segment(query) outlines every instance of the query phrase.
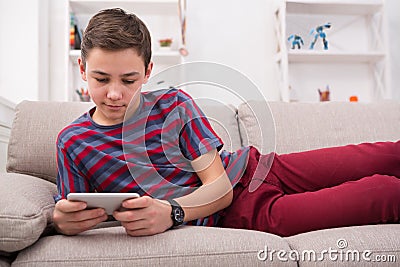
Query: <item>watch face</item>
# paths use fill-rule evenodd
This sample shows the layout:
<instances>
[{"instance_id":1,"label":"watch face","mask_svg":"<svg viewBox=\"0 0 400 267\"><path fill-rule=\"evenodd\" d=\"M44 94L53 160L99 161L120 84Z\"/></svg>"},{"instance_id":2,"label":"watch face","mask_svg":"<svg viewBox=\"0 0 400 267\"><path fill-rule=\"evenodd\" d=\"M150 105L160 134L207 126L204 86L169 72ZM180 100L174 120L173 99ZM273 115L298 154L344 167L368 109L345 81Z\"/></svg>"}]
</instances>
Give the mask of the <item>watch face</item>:
<instances>
[{"instance_id":1,"label":"watch face","mask_svg":"<svg viewBox=\"0 0 400 267\"><path fill-rule=\"evenodd\" d=\"M168 200L172 208L171 213L171 218L173 222L173 226L179 226L179 225L183 224L185 215L184 212L184 211L179 204L174 200Z\"/></svg>"},{"instance_id":2,"label":"watch face","mask_svg":"<svg viewBox=\"0 0 400 267\"><path fill-rule=\"evenodd\" d=\"M174 218L177 223L182 223L184 218L184 215L183 210L177 207L174 210Z\"/></svg>"}]
</instances>

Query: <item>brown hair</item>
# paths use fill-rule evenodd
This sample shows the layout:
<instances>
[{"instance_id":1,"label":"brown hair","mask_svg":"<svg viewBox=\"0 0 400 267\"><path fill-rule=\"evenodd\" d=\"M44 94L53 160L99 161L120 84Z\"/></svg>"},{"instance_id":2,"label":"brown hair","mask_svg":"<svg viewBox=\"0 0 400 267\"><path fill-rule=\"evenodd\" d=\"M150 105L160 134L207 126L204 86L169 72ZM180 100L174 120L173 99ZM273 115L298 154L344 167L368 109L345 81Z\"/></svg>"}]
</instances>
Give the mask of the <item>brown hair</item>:
<instances>
[{"instance_id":1,"label":"brown hair","mask_svg":"<svg viewBox=\"0 0 400 267\"><path fill-rule=\"evenodd\" d=\"M99 48L112 51L116 51L129 48L134 48L143 59L146 71L151 59L151 39L150 34L145 24L134 14L130 14L119 8L114 8L112 9L106 9L99 12L91 18L83 35L81 46L81 56L83 64L85 65L89 51L94 48Z\"/></svg>"}]
</instances>

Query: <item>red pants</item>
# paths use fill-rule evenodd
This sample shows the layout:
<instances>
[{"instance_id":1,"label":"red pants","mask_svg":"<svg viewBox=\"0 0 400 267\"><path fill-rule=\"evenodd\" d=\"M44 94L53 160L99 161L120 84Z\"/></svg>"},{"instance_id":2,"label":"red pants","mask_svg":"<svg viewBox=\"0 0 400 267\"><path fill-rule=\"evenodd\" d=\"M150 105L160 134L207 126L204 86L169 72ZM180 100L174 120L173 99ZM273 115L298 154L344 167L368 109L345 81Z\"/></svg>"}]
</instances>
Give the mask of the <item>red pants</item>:
<instances>
[{"instance_id":1,"label":"red pants","mask_svg":"<svg viewBox=\"0 0 400 267\"><path fill-rule=\"evenodd\" d=\"M272 154L266 155L260 155L256 148L252 147L246 172L234 189L234 198L232 203L229 207L222 211L219 226L233 228L252 229L271 233L283 236L288 236L314 230L347 226L384 223L399 223L400 217L400 141L396 142L382 142L370 144L352 145L281 155ZM258 174L263 173L263 177Z\"/></svg>"}]
</instances>

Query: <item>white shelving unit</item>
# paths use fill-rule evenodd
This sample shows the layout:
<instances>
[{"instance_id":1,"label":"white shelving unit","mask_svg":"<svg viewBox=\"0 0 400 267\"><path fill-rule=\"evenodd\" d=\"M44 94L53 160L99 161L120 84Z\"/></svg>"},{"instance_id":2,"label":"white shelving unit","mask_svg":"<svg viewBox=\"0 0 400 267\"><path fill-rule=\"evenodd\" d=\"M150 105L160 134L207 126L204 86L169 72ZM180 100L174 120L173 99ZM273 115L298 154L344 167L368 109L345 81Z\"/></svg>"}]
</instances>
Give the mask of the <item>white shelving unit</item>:
<instances>
[{"instance_id":1,"label":"white shelving unit","mask_svg":"<svg viewBox=\"0 0 400 267\"><path fill-rule=\"evenodd\" d=\"M332 101L348 101L350 96L356 95L360 102L369 102L391 97L391 93L388 85L389 65L387 54L387 39L384 9L384 0L278 0L275 12L275 30L277 41L276 61L278 68L281 97L281 101L301 101L312 102L319 101L318 89L324 90L327 85L330 89ZM330 22L332 26L324 31L327 35L329 49L324 51L321 38L317 42L313 50L309 49L310 44L314 37L310 33L313 28ZM293 34L300 35L304 41L304 45L299 49L292 49L288 37Z\"/></svg>"},{"instance_id":2,"label":"white shelving unit","mask_svg":"<svg viewBox=\"0 0 400 267\"><path fill-rule=\"evenodd\" d=\"M183 58L178 51L181 39L180 32L180 24L178 12L178 0L68 0L67 10L64 14L68 17L68 26L65 35L65 41L68 42L69 24L69 15L72 11L76 18L79 28L84 30L90 18L99 11L103 9L118 7L135 14L144 21L150 32L152 39L152 61L154 62L153 75L162 70L173 65L179 64L183 62ZM67 79L68 83L67 88L68 92L67 97L69 101L77 101L79 97L75 94L75 90L82 87L86 88L87 86L85 82L81 80L77 60L80 55L80 50L72 50L68 48L68 62ZM158 39L172 38L173 40L171 51L164 51L159 48Z\"/></svg>"},{"instance_id":3,"label":"white shelving unit","mask_svg":"<svg viewBox=\"0 0 400 267\"><path fill-rule=\"evenodd\" d=\"M6 171L7 153L8 146L11 130L12 123L14 116L15 108L16 104L0 96L0 173L4 172Z\"/></svg>"}]
</instances>

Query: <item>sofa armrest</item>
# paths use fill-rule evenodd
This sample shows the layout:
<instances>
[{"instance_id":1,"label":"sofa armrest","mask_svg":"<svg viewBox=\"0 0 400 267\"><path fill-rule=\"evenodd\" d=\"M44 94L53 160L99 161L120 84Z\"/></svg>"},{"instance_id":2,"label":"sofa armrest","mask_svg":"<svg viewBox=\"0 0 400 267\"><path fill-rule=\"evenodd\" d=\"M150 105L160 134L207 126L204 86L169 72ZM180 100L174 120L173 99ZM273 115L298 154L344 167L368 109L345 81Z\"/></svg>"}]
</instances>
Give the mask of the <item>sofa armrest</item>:
<instances>
[{"instance_id":1,"label":"sofa armrest","mask_svg":"<svg viewBox=\"0 0 400 267\"><path fill-rule=\"evenodd\" d=\"M38 240L41 235L52 222L52 215L55 203L52 195L57 194L56 185L50 182L32 176L12 173L0 173L0 251L11 252L18 251L29 246Z\"/></svg>"}]
</instances>

